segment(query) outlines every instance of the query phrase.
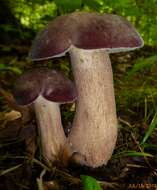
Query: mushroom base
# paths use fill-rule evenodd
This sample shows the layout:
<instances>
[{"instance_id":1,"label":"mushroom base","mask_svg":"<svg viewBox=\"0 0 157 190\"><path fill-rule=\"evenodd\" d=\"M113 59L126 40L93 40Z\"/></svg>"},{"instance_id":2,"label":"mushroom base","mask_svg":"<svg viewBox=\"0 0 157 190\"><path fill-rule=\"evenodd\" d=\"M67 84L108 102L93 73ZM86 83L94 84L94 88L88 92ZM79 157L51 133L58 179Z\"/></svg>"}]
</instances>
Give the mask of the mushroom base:
<instances>
[{"instance_id":1,"label":"mushroom base","mask_svg":"<svg viewBox=\"0 0 157 190\"><path fill-rule=\"evenodd\" d=\"M107 163L111 156L115 146L117 137L117 121L115 101L113 83L112 70L110 61L108 53L101 50L87 50L79 49L75 47L71 47L70 51L72 66L73 71L78 95L76 106L76 113L74 118L73 125L71 132L69 136L69 140L71 147L73 151L72 159L80 164L89 166L94 168L102 165Z\"/></svg>"}]
</instances>

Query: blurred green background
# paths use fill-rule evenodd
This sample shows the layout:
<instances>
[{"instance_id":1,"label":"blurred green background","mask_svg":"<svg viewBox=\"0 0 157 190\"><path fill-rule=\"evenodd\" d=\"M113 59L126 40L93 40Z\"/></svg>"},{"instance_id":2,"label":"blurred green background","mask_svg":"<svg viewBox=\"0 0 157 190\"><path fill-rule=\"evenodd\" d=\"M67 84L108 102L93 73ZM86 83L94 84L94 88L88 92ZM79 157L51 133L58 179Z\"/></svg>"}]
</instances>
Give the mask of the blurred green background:
<instances>
[{"instance_id":1,"label":"blurred green background","mask_svg":"<svg viewBox=\"0 0 157 190\"><path fill-rule=\"evenodd\" d=\"M137 28L142 35L146 44L153 45L157 45L157 33L156 35L157 29L157 0L53 0L55 1L49 0L1 0L0 5L0 20L1 26L0 25L1 36L2 39L2 33L9 32L16 34L18 33L19 37L23 39L29 36L31 32L36 32L41 28L50 20L57 16L77 10L92 11L96 11L102 13L111 13L121 15L125 17L133 23ZM26 28L29 32L28 33L26 32ZM25 28L25 31L21 30Z\"/></svg>"}]
</instances>

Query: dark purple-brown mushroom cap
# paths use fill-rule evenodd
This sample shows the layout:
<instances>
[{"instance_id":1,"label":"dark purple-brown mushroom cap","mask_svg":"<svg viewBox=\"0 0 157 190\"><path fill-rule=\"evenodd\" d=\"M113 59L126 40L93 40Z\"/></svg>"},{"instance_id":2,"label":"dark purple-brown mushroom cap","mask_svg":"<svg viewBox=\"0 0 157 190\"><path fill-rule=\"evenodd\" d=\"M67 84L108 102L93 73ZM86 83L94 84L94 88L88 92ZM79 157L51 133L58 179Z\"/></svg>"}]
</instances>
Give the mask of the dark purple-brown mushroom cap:
<instances>
[{"instance_id":1,"label":"dark purple-brown mushroom cap","mask_svg":"<svg viewBox=\"0 0 157 190\"><path fill-rule=\"evenodd\" d=\"M38 96L41 95L47 100L59 103L65 103L74 101L76 98L76 92L74 84L66 77L60 72L59 72L55 70L51 70L47 68L37 68L29 71L28 71L19 77L14 85L13 94L16 100L19 105L26 105L30 104L37 99Z\"/></svg>"},{"instance_id":2,"label":"dark purple-brown mushroom cap","mask_svg":"<svg viewBox=\"0 0 157 190\"><path fill-rule=\"evenodd\" d=\"M95 13L75 12L71 14L58 17L54 20L48 24L48 25L44 30L39 33L34 42L30 54L30 58L33 60L41 60L64 55L69 49L72 45L78 48L85 49L104 49L110 53L118 52L123 51L127 51L142 47L143 45L143 40L132 25L126 20L120 16L109 14L102 15Z\"/></svg>"}]
</instances>

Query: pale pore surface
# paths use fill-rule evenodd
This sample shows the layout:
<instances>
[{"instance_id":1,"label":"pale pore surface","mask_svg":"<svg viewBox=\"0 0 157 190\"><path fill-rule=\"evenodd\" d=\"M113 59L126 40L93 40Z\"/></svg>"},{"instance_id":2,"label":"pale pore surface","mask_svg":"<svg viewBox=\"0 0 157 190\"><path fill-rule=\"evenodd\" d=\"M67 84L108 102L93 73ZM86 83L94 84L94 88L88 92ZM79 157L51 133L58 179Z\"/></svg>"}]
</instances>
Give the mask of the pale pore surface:
<instances>
[{"instance_id":1,"label":"pale pore surface","mask_svg":"<svg viewBox=\"0 0 157 190\"><path fill-rule=\"evenodd\" d=\"M59 156L62 150L65 143L66 139L62 125L61 120L59 104L57 103L51 102L45 99L41 96L39 96L35 102L34 104L36 116L38 124L39 136L40 134L42 149L43 155L46 161L48 162L52 162L59 159Z\"/></svg>"},{"instance_id":2,"label":"pale pore surface","mask_svg":"<svg viewBox=\"0 0 157 190\"><path fill-rule=\"evenodd\" d=\"M93 167L97 167L107 163L111 156L116 143L117 135L117 122L115 101L113 85L112 70L110 60L108 55L109 54L98 50L96 51L77 49L79 48L72 47L70 51L73 72L77 89L78 95L76 106L76 111L71 132L69 138L70 143L71 147L74 152L73 156L75 161L82 164Z\"/></svg>"}]
</instances>

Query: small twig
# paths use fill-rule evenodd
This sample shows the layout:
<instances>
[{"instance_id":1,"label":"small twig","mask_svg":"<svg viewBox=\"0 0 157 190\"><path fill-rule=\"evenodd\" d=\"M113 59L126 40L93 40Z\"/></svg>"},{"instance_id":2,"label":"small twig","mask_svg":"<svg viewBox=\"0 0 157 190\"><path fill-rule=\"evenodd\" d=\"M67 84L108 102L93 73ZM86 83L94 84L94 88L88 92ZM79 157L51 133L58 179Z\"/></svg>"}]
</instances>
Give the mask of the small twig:
<instances>
[{"instance_id":1,"label":"small twig","mask_svg":"<svg viewBox=\"0 0 157 190\"><path fill-rule=\"evenodd\" d=\"M132 125L128 122L119 117L118 116L118 120L122 123L126 125L130 128L132 128Z\"/></svg>"},{"instance_id":2,"label":"small twig","mask_svg":"<svg viewBox=\"0 0 157 190\"><path fill-rule=\"evenodd\" d=\"M34 158L33 157L32 161L37 164L41 166L41 167L49 172L53 172L56 176L60 176L67 181L72 183L73 184L77 184L81 183L81 180L79 178L73 177L73 176L69 174L54 167L55 168L49 168L44 164L42 163L38 160Z\"/></svg>"},{"instance_id":3,"label":"small twig","mask_svg":"<svg viewBox=\"0 0 157 190\"><path fill-rule=\"evenodd\" d=\"M34 158L33 157L32 162L33 162L41 166L41 167L49 172L52 170L44 164L38 160Z\"/></svg>"},{"instance_id":4,"label":"small twig","mask_svg":"<svg viewBox=\"0 0 157 190\"><path fill-rule=\"evenodd\" d=\"M22 184L17 183L15 184L21 188L19 189L27 189L28 190L30 188Z\"/></svg>"},{"instance_id":5,"label":"small twig","mask_svg":"<svg viewBox=\"0 0 157 190\"><path fill-rule=\"evenodd\" d=\"M44 168L40 175L40 178L37 178L37 180L38 190L44 190L43 183L43 176L45 175L46 171Z\"/></svg>"},{"instance_id":6,"label":"small twig","mask_svg":"<svg viewBox=\"0 0 157 190\"><path fill-rule=\"evenodd\" d=\"M127 164L127 167L140 168L147 168L145 166L134 164Z\"/></svg>"},{"instance_id":7,"label":"small twig","mask_svg":"<svg viewBox=\"0 0 157 190\"><path fill-rule=\"evenodd\" d=\"M117 183L113 182L99 181L97 182L102 186L100 187L111 188L115 189L119 188L119 185Z\"/></svg>"},{"instance_id":8,"label":"small twig","mask_svg":"<svg viewBox=\"0 0 157 190\"><path fill-rule=\"evenodd\" d=\"M0 176L5 175L21 167L23 164L19 164L15 166L5 170L4 169L1 173L0 171Z\"/></svg>"}]
</instances>

